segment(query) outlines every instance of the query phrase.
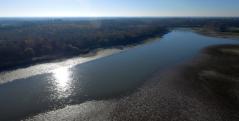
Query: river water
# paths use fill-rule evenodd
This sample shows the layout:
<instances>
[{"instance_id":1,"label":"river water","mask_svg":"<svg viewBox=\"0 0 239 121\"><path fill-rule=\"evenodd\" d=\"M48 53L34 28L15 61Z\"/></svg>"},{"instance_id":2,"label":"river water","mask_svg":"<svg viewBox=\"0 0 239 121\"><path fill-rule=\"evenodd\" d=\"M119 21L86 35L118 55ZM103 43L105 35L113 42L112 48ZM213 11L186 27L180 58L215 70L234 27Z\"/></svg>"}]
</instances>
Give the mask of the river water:
<instances>
[{"instance_id":1,"label":"river water","mask_svg":"<svg viewBox=\"0 0 239 121\"><path fill-rule=\"evenodd\" d=\"M101 51L96 55L88 57L77 57L59 62L55 62L40 64L28 67L0 73L0 120L14 120L36 115L39 113L43 113L48 111L60 109L70 105L81 104L87 101L97 100L101 101L105 99L117 97L138 88L153 72L174 66L191 59L199 53L201 49L210 45L227 44L238 44L239 41L235 39L229 39L203 36L188 30L174 30L161 38L155 39L154 40L140 45L122 50L112 49Z\"/></svg>"}]
</instances>

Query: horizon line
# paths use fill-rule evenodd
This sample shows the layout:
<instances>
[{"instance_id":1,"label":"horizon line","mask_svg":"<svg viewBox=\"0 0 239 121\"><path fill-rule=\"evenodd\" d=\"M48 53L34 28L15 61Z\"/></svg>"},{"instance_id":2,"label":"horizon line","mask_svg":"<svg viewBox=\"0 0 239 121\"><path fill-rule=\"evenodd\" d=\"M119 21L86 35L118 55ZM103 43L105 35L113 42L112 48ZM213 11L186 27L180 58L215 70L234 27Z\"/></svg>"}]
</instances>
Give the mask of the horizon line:
<instances>
[{"instance_id":1,"label":"horizon line","mask_svg":"<svg viewBox=\"0 0 239 121\"><path fill-rule=\"evenodd\" d=\"M0 18L239 18L239 16L0 16Z\"/></svg>"}]
</instances>

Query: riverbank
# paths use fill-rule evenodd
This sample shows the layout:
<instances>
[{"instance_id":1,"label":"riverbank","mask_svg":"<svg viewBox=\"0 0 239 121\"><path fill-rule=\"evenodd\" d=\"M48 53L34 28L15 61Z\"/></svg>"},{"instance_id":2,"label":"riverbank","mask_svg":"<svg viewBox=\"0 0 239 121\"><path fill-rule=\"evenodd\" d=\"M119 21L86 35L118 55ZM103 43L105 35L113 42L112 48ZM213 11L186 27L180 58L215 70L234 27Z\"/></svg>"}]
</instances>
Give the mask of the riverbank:
<instances>
[{"instance_id":1,"label":"riverbank","mask_svg":"<svg viewBox=\"0 0 239 121\"><path fill-rule=\"evenodd\" d=\"M38 64L40 64L48 62L57 62L68 59L76 57L88 57L96 55L98 51L109 49L116 49L123 50L123 49L139 45L150 41L156 38L160 38L169 32L169 31L162 33L158 33L152 36L146 38L142 38L140 39L136 42L130 43L124 42L124 40L123 39L121 45L120 43L116 45L111 45L104 47L98 47L90 49L86 51L72 54L62 54L52 55L48 55L37 57L30 58L22 60L12 61L6 61L1 63L0 66L0 71L12 70L16 69L30 66Z\"/></svg>"},{"instance_id":2,"label":"riverbank","mask_svg":"<svg viewBox=\"0 0 239 121\"><path fill-rule=\"evenodd\" d=\"M237 32L221 32L213 30L205 29L201 27L197 28L192 28L193 31L197 33L201 34L205 36L213 37L228 38L237 38L238 40L239 36L239 33Z\"/></svg>"},{"instance_id":3,"label":"riverbank","mask_svg":"<svg viewBox=\"0 0 239 121\"><path fill-rule=\"evenodd\" d=\"M222 45L220 46L215 46L205 49L201 55L189 64L172 69L162 73L157 73L150 79L146 83L138 92L119 101L111 114L110 120L119 121L123 120L126 121L142 121L146 120L175 121L193 121L197 120L204 121L211 121L215 120L219 121L223 121L227 120L234 121L238 120L239 113L239 88L239 84L238 77L239 67L238 63L239 59L239 45Z\"/></svg>"},{"instance_id":4,"label":"riverbank","mask_svg":"<svg viewBox=\"0 0 239 121\"><path fill-rule=\"evenodd\" d=\"M127 46L117 46L106 48L101 48L93 49L90 51L86 53L84 53L73 55L48 55L40 57L37 57L29 59L24 60L20 60L16 62L7 62L5 63L6 64L0 65L0 72L5 71L10 71L12 70L24 68L36 65L47 63L55 63L65 61L71 59L82 57L83 58L88 58L96 56L103 51L112 50L118 50L120 51L125 49L123 48L127 48L131 45Z\"/></svg>"}]
</instances>

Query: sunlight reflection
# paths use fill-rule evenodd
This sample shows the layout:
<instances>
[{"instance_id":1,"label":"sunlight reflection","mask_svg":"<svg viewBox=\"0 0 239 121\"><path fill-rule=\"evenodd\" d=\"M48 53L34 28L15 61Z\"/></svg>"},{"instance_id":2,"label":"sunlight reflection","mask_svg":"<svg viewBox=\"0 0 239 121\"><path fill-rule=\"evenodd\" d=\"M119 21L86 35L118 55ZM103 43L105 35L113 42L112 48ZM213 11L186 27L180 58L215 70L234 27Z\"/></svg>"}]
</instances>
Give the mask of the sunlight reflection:
<instances>
[{"instance_id":1,"label":"sunlight reflection","mask_svg":"<svg viewBox=\"0 0 239 121\"><path fill-rule=\"evenodd\" d=\"M58 94L59 92L59 97L61 96L65 96L64 97L69 95L70 94L70 90L71 86L70 88L71 78L71 72L68 67L62 67L57 69L56 68L53 72L53 75L55 79L56 85L55 84Z\"/></svg>"}]
</instances>

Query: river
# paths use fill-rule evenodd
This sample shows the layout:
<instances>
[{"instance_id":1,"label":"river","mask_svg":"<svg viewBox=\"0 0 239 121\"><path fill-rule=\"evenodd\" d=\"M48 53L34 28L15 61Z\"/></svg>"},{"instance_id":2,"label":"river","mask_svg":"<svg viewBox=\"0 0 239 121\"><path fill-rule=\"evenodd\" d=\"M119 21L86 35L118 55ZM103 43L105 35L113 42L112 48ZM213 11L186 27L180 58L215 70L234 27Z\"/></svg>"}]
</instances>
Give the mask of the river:
<instances>
[{"instance_id":1,"label":"river","mask_svg":"<svg viewBox=\"0 0 239 121\"><path fill-rule=\"evenodd\" d=\"M211 45L226 44L237 44L239 41L235 39L208 37L195 33L189 30L177 29L165 35L161 38L157 38L149 42L122 50L112 49L104 50L93 56L87 57L77 57L59 62L55 62L40 64L24 68L2 72L0 74L0 115L0 120L13 120L26 118L28 116L32 116L49 111L63 108L67 106L81 104L87 101L94 101L92 100L102 101L107 99L117 97L132 91L141 86L146 79L156 71L166 69L187 61L191 59L199 53L201 49Z\"/></svg>"}]
</instances>

